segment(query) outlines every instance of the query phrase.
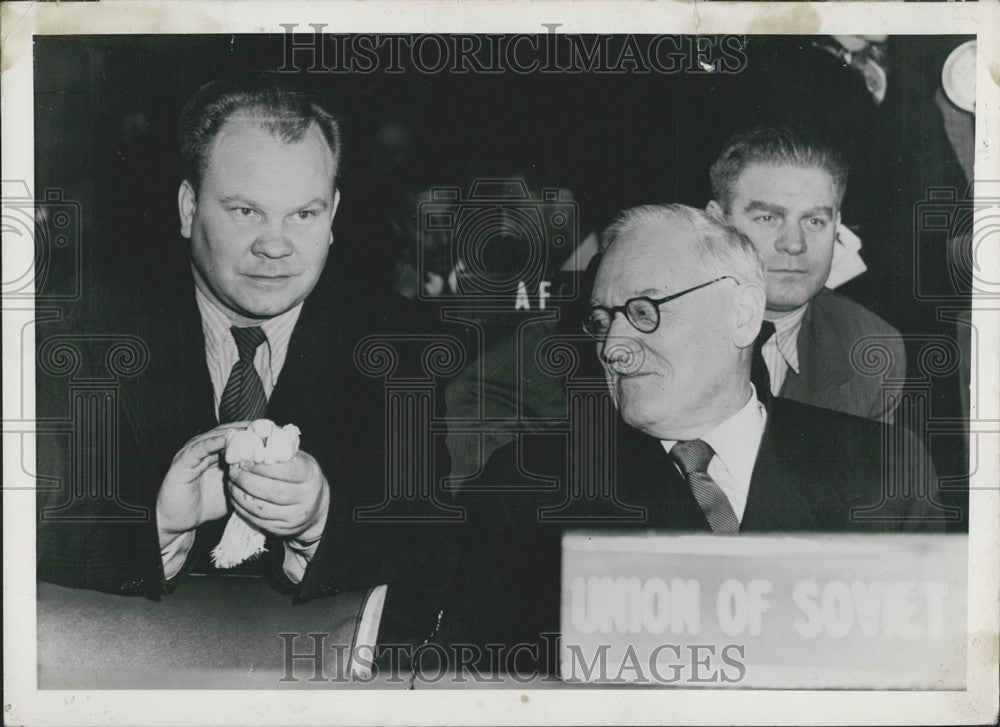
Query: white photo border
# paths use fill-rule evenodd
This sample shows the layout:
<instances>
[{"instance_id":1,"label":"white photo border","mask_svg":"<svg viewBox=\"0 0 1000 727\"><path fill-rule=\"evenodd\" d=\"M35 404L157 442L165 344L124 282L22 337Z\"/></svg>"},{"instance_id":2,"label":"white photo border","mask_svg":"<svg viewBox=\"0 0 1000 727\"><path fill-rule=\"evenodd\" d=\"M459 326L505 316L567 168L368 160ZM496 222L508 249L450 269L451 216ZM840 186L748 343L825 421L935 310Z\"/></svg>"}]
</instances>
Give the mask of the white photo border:
<instances>
[{"instance_id":1,"label":"white photo border","mask_svg":"<svg viewBox=\"0 0 1000 727\"><path fill-rule=\"evenodd\" d=\"M995 434L981 436L980 465L970 485L968 690L960 692L613 690L523 690L377 691L369 690L241 692L202 690L177 694L168 690L68 692L36 689L35 491L3 489L4 604L4 717L7 724L266 724L535 724L539 723L640 724L762 724L991 723L997 716L998 587L1000 447ZM832 34L836 33L977 34L978 44L975 180L1000 180L1000 4L995 0L966 3L823 3L477 2L187 2L3 3L2 178L24 180L33 188L33 34L192 33L281 33L280 23L327 23L326 32L543 32L544 24L560 23L559 33ZM31 301L3 301L3 354L4 482L35 457L33 438L12 432L8 422L30 420L34 412L34 342ZM973 323L979 335L979 409L972 422L1000 422L1000 316L994 302L973 300ZM3 269L29 269L32 249L3 243ZM999 245L980 251L979 263L1000 272Z\"/></svg>"}]
</instances>

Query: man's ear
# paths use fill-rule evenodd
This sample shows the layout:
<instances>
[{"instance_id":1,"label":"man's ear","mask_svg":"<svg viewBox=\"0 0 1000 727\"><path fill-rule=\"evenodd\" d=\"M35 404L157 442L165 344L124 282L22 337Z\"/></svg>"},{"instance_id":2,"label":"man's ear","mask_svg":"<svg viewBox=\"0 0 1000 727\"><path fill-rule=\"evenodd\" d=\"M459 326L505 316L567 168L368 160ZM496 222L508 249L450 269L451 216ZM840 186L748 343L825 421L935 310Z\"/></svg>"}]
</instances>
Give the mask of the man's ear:
<instances>
[{"instance_id":1,"label":"man's ear","mask_svg":"<svg viewBox=\"0 0 1000 727\"><path fill-rule=\"evenodd\" d=\"M339 189L335 188L334 192L334 196L331 215L331 222L335 217L337 210L338 210L341 198L341 194ZM329 240L328 245L331 245L333 242L333 232L331 227L329 236Z\"/></svg>"},{"instance_id":2,"label":"man's ear","mask_svg":"<svg viewBox=\"0 0 1000 727\"><path fill-rule=\"evenodd\" d=\"M734 326L733 333L735 345L740 348L745 348L753 345L760 329L763 318L766 302L766 293L764 287L758 283L752 282L743 282L734 293Z\"/></svg>"},{"instance_id":3,"label":"man's ear","mask_svg":"<svg viewBox=\"0 0 1000 727\"><path fill-rule=\"evenodd\" d=\"M181 233L183 237L190 239L192 231L193 218L196 210L196 195L191 184L188 180L183 180L179 188L178 195L178 208L181 226L180 227Z\"/></svg>"},{"instance_id":4,"label":"man's ear","mask_svg":"<svg viewBox=\"0 0 1000 727\"><path fill-rule=\"evenodd\" d=\"M706 207L706 211L721 220L725 218L724 212L722 208L714 199L708 202Z\"/></svg>"}]
</instances>

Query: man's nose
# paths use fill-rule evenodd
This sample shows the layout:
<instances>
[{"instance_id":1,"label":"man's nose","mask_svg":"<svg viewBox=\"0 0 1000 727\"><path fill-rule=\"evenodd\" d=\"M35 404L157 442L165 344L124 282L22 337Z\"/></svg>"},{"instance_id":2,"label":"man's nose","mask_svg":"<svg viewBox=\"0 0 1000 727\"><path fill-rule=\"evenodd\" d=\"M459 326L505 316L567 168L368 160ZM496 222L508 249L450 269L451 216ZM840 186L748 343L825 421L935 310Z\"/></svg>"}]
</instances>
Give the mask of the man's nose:
<instances>
[{"instance_id":1,"label":"man's nose","mask_svg":"<svg viewBox=\"0 0 1000 727\"><path fill-rule=\"evenodd\" d=\"M806 248L805 232L799 224L783 224L780 230L775 245L776 251L794 255L803 253Z\"/></svg>"},{"instance_id":2,"label":"man's nose","mask_svg":"<svg viewBox=\"0 0 1000 727\"><path fill-rule=\"evenodd\" d=\"M600 357L610 368L618 373L626 374L635 372L641 363L641 345L638 339L639 333L628 321L623 313L617 312L612 320L608 333L604 340L600 345Z\"/></svg>"},{"instance_id":3,"label":"man's nose","mask_svg":"<svg viewBox=\"0 0 1000 727\"><path fill-rule=\"evenodd\" d=\"M276 223L267 226L254 241L252 248L252 254L270 258L280 258L290 255L294 248L283 224Z\"/></svg>"}]
</instances>

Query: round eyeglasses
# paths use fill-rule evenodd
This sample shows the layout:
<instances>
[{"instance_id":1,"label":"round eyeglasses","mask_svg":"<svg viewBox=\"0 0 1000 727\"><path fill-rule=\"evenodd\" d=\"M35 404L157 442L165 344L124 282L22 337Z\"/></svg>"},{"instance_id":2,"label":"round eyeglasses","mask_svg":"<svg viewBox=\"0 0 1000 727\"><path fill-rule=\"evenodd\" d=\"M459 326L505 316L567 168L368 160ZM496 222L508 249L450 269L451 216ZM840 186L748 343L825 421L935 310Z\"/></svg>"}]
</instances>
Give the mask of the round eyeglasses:
<instances>
[{"instance_id":1,"label":"round eyeglasses","mask_svg":"<svg viewBox=\"0 0 1000 727\"><path fill-rule=\"evenodd\" d=\"M631 325L637 330L644 333L652 333L658 328L660 321L660 305L717 282L727 279L737 280L734 276L725 275L670 295L659 298L653 298L642 296L629 299L623 305L610 307L602 306L593 306L583 325L583 330L597 340L604 340L609 332L614 316L618 312L623 312Z\"/></svg>"}]
</instances>

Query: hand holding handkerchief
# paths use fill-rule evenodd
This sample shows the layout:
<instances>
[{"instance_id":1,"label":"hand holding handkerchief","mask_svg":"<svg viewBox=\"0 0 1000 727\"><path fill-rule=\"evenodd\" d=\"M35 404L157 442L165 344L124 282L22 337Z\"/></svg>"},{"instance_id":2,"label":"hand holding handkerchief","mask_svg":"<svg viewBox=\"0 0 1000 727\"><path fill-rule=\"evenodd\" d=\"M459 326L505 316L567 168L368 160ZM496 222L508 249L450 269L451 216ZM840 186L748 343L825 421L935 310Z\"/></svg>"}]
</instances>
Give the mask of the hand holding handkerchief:
<instances>
[{"instance_id":1,"label":"hand holding handkerchief","mask_svg":"<svg viewBox=\"0 0 1000 727\"><path fill-rule=\"evenodd\" d=\"M255 420L246 430L230 430L227 434L227 443L224 458L230 468L256 464L276 464L290 461L298 451L300 430L292 423L280 428L268 419ZM230 517L220 542L211 553L213 565L220 568L231 568L265 551L265 534L255 525L250 523L238 512L234 512ZM204 476L222 476L221 468L212 468ZM217 474L211 474L214 469Z\"/></svg>"}]
</instances>

